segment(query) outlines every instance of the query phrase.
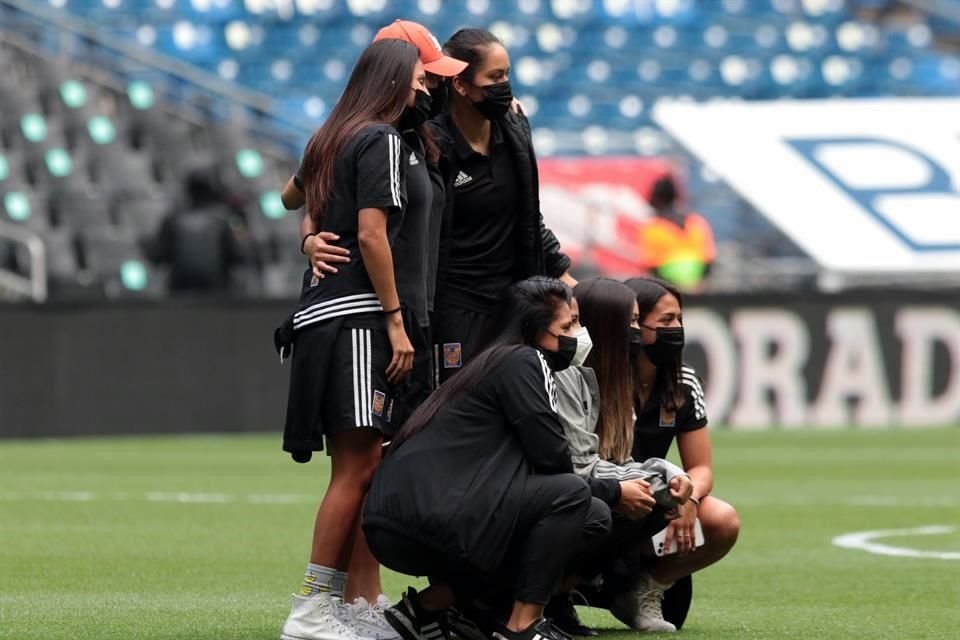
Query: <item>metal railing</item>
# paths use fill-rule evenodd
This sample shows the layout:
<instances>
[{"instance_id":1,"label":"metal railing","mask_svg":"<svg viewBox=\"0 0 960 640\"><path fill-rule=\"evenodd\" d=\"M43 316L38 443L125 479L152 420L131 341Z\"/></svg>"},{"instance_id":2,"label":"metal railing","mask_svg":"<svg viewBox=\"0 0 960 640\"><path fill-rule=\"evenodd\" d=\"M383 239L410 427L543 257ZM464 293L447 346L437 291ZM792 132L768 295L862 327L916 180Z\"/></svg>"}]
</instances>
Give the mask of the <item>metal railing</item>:
<instances>
[{"instance_id":1,"label":"metal railing","mask_svg":"<svg viewBox=\"0 0 960 640\"><path fill-rule=\"evenodd\" d=\"M54 43L48 37L43 40L45 45L56 44L59 53L82 57L85 49L98 49L113 54L142 67L146 72L159 74L202 94L205 98L193 101L195 106L211 100L219 102L235 114L242 111L251 116L250 127L262 136L271 137L284 144L298 156L300 142L313 131L283 116L269 95L222 79L217 75L129 40L109 34L96 24L33 0L0 0L0 26L16 27L34 25L42 27L53 27L60 37ZM28 28L15 28L19 35L26 36ZM9 19L3 20L5 8Z\"/></svg>"},{"instance_id":2,"label":"metal railing","mask_svg":"<svg viewBox=\"0 0 960 640\"><path fill-rule=\"evenodd\" d=\"M0 268L0 296L14 300L28 299L38 303L46 302L48 292L47 284L46 251L45 246L39 235L21 227L0 222L0 238L24 246L30 257L30 272L28 277L8 270Z\"/></svg>"}]
</instances>

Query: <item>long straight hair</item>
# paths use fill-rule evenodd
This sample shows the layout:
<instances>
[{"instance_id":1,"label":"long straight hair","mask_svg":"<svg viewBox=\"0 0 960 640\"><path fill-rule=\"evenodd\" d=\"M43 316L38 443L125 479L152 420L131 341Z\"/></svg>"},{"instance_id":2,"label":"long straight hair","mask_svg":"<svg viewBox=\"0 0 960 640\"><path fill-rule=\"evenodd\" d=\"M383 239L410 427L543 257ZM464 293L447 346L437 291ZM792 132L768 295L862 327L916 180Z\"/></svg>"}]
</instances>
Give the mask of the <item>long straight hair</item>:
<instances>
[{"instance_id":1,"label":"long straight hair","mask_svg":"<svg viewBox=\"0 0 960 640\"><path fill-rule=\"evenodd\" d=\"M334 192L334 169L340 153L354 136L371 124L381 123L394 124L401 117L410 93L414 67L419 57L417 48L401 40L387 39L370 44L361 54L352 72L346 88L325 122L313 135L307 145L303 162L302 179L305 186L307 208L311 217L319 223Z\"/></svg>"},{"instance_id":2,"label":"long straight hair","mask_svg":"<svg viewBox=\"0 0 960 640\"><path fill-rule=\"evenodd\" d=\"M580 281L573 290L579 306L581 322L590 333L593 345L585 364L596 372L599 389L600 410L597 428L599 439L599 453L602 459L623 463L631 454L633 441L633 374L629 352L629 327L636 295L629 287L613 279L598 277Z\"/></svg>"},{"instance_id":3,"label":"long straight hair","mask_svg":"<svg viewBox=\"0 0 960 640\"><path fill-rule=\"evenodd\" d=\"M682 366L682 352L669 365L656 367L657 371L651 398L655 398L661 407L669 411L676 411L682 406L684 399L681 386ZM675 286L658 278L638 277L624 281L626 285L635 293L641 322L645 319L665 294L671 294L676 298L681 309L683 305L682 293ZM635 402L641 408L639 389L636 389ZM639 358L645 357L639 354L634 362L634 367L639 367Z\"/></svg>"},{"instance_id":4,"label":"long straight hair","mask_svg":"<svg viewBox=\"0 0 960 640\"><path fill-rule=\"evenodd\" d=\"M410 416L392 441L389 451L395 450L429 424L441 408L474 388L493 373L507 355L525 346L535 346L539 338L549 328L562 304L569 304L571 298L570 289L559 280L538 276L512 284L499 314L501 322L497 335L489 346L476 356L456 375L442 385Z\"/></svg>"}]
</instances>

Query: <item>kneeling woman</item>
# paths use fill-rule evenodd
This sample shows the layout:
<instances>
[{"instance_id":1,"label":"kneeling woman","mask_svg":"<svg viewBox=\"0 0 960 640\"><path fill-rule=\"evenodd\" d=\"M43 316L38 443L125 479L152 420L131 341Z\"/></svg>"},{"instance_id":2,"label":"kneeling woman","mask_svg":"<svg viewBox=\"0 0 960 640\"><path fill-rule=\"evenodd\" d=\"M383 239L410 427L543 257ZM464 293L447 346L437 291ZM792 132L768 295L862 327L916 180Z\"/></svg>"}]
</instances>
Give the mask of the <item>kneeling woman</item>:
<instances>
[{"instance_id":1,"label":"kneeling woman","mask_svg":"<svg viewBox=\"0 0 960 640\"><path fill-rule=\"evenodd\" d=\"M576 339L571 336L570 290L558 280L538 278L512 284L503 317L506 325L492 346L476 356L460 374L443 385L412 415L396 438L375 476L363 512L363 526L371 550L383 565L406 575L429 576L432 585L419 594L411 589L401 603L386 611L388 620L406 640L439 639L446 609L490 593L485 589L513 592L513 609L505 623L495 624L497 634L508 640L541 636L549 640L563 637L543 615L544 605L559 588L564 576L576 575L576 560L598 545L610 531L610 509L592 495L589 483L574 474L568 444L558 417L553 372L568 367L576 350Z\"/></svg>"},{"instance_id":2,"label":"kneeling woman","mask_svg":"<svg viewBox=\"0 0 960 640\"><path fill-rule=\"evenodd\" d=\"M679 508L678 517L669 523L664 544L668 549L675 540L678 552L658 559L646 572L637 576L637 583L627 599L635 602L639 617L660 618L650 603L663 599L665 591L682 589L683 599L667 597L663 604L663 615L679 622L685 617L691 593L689 576L719 561L732 549L738 537L740 525L738 514L731 505L713 495L712 447L708 429L702 384L695 370L683 361L684 334L682 318L682 297L680 291L666 282L652 278L634 278L625 283L636 294L640 330L635 332L631 344L634 362L634 393L636 417L632 449L633 460L641 461L654 457L665 458L675 439L683 467L693 481L694 489L690 500ZM695 524L698 519L701 523L704 543L700 548L695 546Z\"/></svg>"}]
</instances>

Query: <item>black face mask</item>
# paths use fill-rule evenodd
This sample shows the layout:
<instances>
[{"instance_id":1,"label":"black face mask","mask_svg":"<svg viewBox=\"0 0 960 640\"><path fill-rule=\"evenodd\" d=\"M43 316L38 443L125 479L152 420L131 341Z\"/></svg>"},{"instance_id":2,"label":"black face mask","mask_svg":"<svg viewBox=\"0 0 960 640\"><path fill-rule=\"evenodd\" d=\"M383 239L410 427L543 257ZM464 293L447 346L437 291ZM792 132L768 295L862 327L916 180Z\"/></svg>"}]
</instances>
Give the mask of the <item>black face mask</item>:
<instances>
[{"instance_id":1,"label":"black face mask","mask_svg":"<svg viewBox=\"0 0 960 640\"><path fill-rule=\"evenodd\" d=\"M441 80L435 88L430 89L431 102L430 117L432 119L445 112L446 110L449 98L449 88L446 80Z\"/></svg>"},{"instance_id":2,"label":"black face mask","mask_svg":"<svg viewBox=\"0 0 960 640\"><path fill-rule=\"evenodd\" d=\"M472 104L486 119L493 121L502 119L510 109L513 102L513 98L512 89L509 81L486 86L481 88L485 99Z\"/></svg>"},{"instance_id":3,"label":"black face mask","mask_svg":"<svg viewBox=\"0 0 960 640\"><path fill-rule=\"evenodd\" d=\"M557 372L561 371L569 367L576 355L578 343L577 338L563 335L557 336L558 344L558 351L540 350L552 371Z\"/></svg>"},{"instance_id":4,"label":"black face mask","mask_svg":"<svg viewBox=\"0 0 960 640\"><path fill-rule=\"evenodd\" d=\"M639 328L629 327L628 332L628 340L629 352L631 356L636 356L644 351L643 333Z\"/></svg>"},{"instance_id":5,"label":"black face mask","mask_svg":"<svg viewBox=\"0 0 960 640\"><path fill-rule=\"evenodd\" d=\"M665 366L674 362L683 349L685 341L684 331L682 327L644 327L656 331L656 341L650 344L644 344L641 329L630 328L630 355L636 355L642 351L654 366Z\"/></svg>"},{"instance_id":6,"label":"black face mask","mask_svg":"<svg viewBox=\"0 0 960 640\"><path fill-rule=\"evenodd\" d=\"M423 91L415 90L415 103L413 107L405 107L398 124L398 130L401 132L417 128L425 122L431 117L431 112L432 102L431 95Z\"/></svg>"}]
</instances>

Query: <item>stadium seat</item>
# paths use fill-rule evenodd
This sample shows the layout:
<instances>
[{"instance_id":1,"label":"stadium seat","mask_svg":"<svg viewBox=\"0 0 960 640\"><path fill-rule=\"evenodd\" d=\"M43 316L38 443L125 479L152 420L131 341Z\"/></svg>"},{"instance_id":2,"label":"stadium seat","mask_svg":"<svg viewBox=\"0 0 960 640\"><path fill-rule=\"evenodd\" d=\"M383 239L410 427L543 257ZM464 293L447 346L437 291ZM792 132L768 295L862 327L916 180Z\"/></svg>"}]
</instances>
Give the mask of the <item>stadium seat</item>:
<instances>
[{"instance_id":1,"label":"stadium seat","mask_svg":"<svg viewBox=\"0 0 960 640\"><path fill-rule=\"evenodd\" d=\"M39 189L58 189L64 187L78 187L89 183L89 176L87 170L85 157L61 146L38 145L29 149L27 153L27 175L31 183Z\"/></svg>"},{"instance_id":2,"label":"stadium seat","mask_svg":"<svg viewBox=\"0 0 960 640\"><path fill-rule=\"evenodd\" d=\"M110 213L109 203L98 190L89 185L62 187L54 191L50 198L51 209L55 226L63 226L77 231L114 226Z\"/></svg>"},{"instance_id":3,"label":"stadium seat","mask_svg":"<svg viewBox=\"0 0 960 640\"><path fill-rule=\"evenodd\" d=\"M159 188L155 179L156 171L153 158L149 154L122 149L118 149L96 154L91 160L91 178L109 198L115 198L121 195L132 197L151 197L158 193Z\"/></svg>"},{"instance_id":4,"label":"stadium seat","mask_svg":"<svg viewBox=\"0 0 960 640\"><path fill-rule=\"evenodd\" d=\"M136 236L131 231L115 228L98 228L84 231L79 235L85 267L92 273L103 288L104 293L110 298L137 297L154 297L163 293L164 284L162 278L144 257Z\"/></svg>"},{"instance_id":5,"label":"stadium seat","mask_svg":"<svg viewBox=\"0 0 960 640\"><path fill-rule=\"evenodd\" d=\"M3 190L0 194L0 205L2 205L2 213L0 217L4 222L23 226L38 232L44 232L51 226L44 200L22 185L19 189Z\"/></svg>"},{"instance_id":6,"label":"stadium seat","mask_svg":"<svg viewBox=\"0 0 960 640\"><path fill-rule=\"evenodd\" d=\"M114 211L115 217L119 220L122 227L132 230L140 240L154 236L166 215L170 212L172 204L170 200L166 198L142 199L144 198L130 199L123 198L116 206Z\"/></svg>"}]
</instances>

